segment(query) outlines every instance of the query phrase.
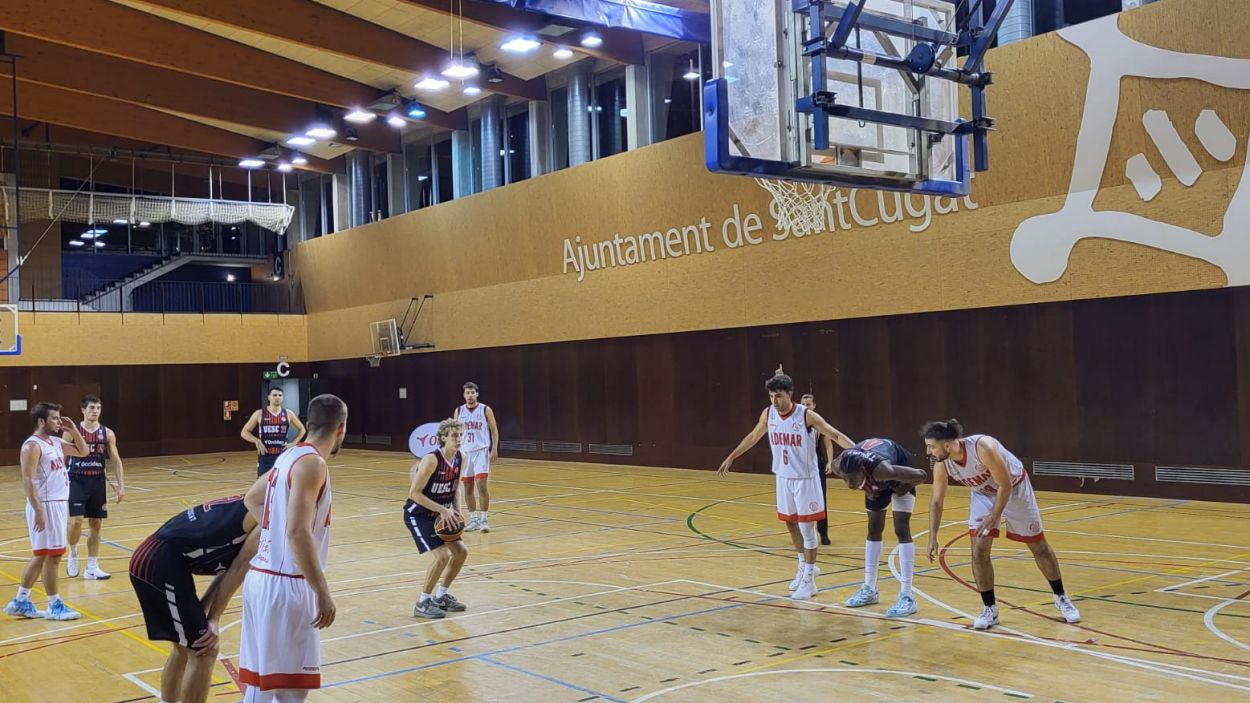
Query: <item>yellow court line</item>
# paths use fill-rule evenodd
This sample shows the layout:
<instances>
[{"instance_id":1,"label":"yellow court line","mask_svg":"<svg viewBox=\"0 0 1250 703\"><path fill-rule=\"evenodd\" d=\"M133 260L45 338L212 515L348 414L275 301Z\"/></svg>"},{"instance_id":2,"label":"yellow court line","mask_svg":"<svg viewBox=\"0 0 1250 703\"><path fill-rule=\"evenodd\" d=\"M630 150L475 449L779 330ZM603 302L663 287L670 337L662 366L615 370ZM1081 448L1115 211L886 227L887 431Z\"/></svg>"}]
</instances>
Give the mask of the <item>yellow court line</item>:
<instances>
[{"instance_id":1,"label":"yellow court line","mask_svg":"<svg viewBox=\"0 0 1250 703\"><path fill-rule=\"evenodd\" d=\"M142 638L125 629L118 627L83 608L77 605L73 605L70 601L63 598L67 605L71 605L73 609L94 621L155 651L166 657L170 654L169 650L164 649L150 641ZM0 569L0 574L6 577L15 583L20 583L20 579L5 571ZM212 679L214 683L222 683L227 681L219 676L214 675ZM36 586L31 591L47 596L45 590Z\"/></svg>"},{"instance_id":2,"label":"yellow court line","mask_svg":"<svg viewBox=\"0 0 1250 703\"><path fill-rule=\"evenodd\" d=\"M73 609L81 613L94 621L139 643L167 657L169 655L169 651L160 647L145 639L139 637L125 629L116 626L110 623L79 606L73 605ZM15 583L20 583L20 579L16 577L4 570L0 570L0 575L4 576ZM37 586L31 590L46 596L46 592ZM70 601L64 600L69 605Z\"/></svg>"}]
</instances>

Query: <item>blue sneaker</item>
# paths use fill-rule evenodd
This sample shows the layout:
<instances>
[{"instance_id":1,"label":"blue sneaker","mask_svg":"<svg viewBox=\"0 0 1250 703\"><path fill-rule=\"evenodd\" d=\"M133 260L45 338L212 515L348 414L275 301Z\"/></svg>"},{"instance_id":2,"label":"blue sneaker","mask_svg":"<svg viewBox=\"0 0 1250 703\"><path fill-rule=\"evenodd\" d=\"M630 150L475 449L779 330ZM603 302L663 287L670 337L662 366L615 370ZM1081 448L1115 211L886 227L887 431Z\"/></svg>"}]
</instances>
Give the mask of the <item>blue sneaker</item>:
<instances>
[{"instance_id":1,"label":"blue sneaker","mask_svg":"<svg viewBox=\"0 0 1250 703\"><path fill-rule=\"evenodd\" d=\"M869 605L876 604L879 602L879 594L877 590L864 585L845 602L845 606L853 608Z\"/></svg>"},{"instance_id":2,"label":"blue sneaker","mask_svg":"<svg viewBox=\"0 0 1250 703\"><path fill-rule=\"evenodd\" d=\"M890 608L886 612L887 617L904 617L915 614L918 610L915 600L912 596L904 594L900 594L895 604Z\"/></svg>"},{"instance_id":3,"label":"blue sneaker","mask_svg":"<svg viewBox=\"0 0 1250 703\"><path fill-rule=\"evenodd\" d=\"M29 618L33 619L45 617L45 613L38 610L30 599L20 599L15 598L8 603L4 609L4 613L12 616Z\"/></svg>"},{"instance_id":4,"label":"blue sneaker","mask_svg":"<svg viewBox=\"0 0 1250 703\"><path fill-rule=\"evenodd\" d=\"M81 617L80 613L68 607L63 600L59 600L49 606L45 616L48 620L56 620L61 621L77 619Z\"/></svg>"}]
</instances>

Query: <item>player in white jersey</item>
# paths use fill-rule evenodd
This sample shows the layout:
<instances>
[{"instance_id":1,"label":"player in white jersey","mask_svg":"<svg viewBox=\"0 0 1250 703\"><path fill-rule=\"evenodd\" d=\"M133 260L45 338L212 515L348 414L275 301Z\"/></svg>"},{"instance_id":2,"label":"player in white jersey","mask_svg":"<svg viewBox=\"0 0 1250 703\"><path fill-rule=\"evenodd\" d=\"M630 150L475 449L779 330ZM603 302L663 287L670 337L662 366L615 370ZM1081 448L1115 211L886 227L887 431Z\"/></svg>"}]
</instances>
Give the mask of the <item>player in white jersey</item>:
<instances>
[{"instance_id":1,"label":"player in white jersey","mask_svg":"<svg viewBox=\"0 0 1250 703\"><path fill-rule=\"evenodd\" d=\"M928 556L931 563L938 553L937 535L941 522L945 494L949 477L971 488L969 526L972 542L973 570L976 586L983 600L983 613L974 620L973 627L982 631L1000 623L994 592L994 570L991 558L992 541L999 535L999 524L1005 520L1009 539L1025 543L1033 554L1036 564L1051 586L1055 605L1067 623L1080 622L1080 613L1065 593L1057 557L1045 538L1036 498L1022 462L993 437L977 434L964 436L962 425L956 420L926 422L921 432L926 444L926 454L934 459L934 485L931 505Z\"/></svg>"},{"instance_id":2,"label":"player in white jersey","mask_svg":"<svg viewBox=\"0 0 1250 703\"><path fill-rule=\"evenodd\" d=\"M478 402L479 388L474 382L466 382L463 387L464 405L459 406L453 413L452 418L464 424L464 433L461 451L463 458L462 483L464 496L470 515L464 531L469 532L475 531L490 532L489 517L489 474L491 463L498 460L498 429L494 413L490 407Z\"/></svg>"},{"instance_id":3,"label":"player in white jersey","mask_svg":"<svg viewBox=\"0 0 1250 703\"><path fill-rule=\"evenodd\" d=\"M244 582L239 680L249 685L243 703L285 703L305 700L309 690L320 688L320 631L334 622L336 610L325 575L332 502L330 479L326 459L339 451L346 431L347 407L340 398L327 394L312 399L308 405L308 441L284 450L268 473L257 480L244 497L248 509L260 522L259 544Z\"/></svg>"},{"instance_id":4,"label":"player in white jersey","mask_svg":"<svg viewBox=\"0 0 1250 703\"><path fill-rule=\"evenodd\" d=\"M822 469L818 464L816 449L817 437L808 431L811 427L843 448L853 447L854 443L815 412L793 402L793 381L787 374L776 374L765 384L772 404L762 412L756 425L723 462L718 469L719 476L727 474L736 458L747 452L767 434L772 451L772 471L776 477L777 518L785 522L798 556L798 570L790 586L794 600L810 599L816 593L815 578L819 571L815 563L818 547L816 523L825 516L825 505L818 474Z\"/></svg>"},{"instance_id":5,"label":"player in white jersey","mask_svg":"<svg viewBox=\"0 0 1250 703\"><path fill-rule=\"evenodd\" d=\"M21 617L69 620L80 618L80 614L69 608L59 596L58 581L59 566L67 544L69 483L65 456L86 457L89 449L73 422L63 423L60 416L61 406L53 403L41 402L30 412L35 426L33 433L23 444L20 451L21 474L26 497L26 515L33 556L23 571L17 595L4 609L5 614ZM37 610L30 598L31 591L41 574L49 602L47 612ZM73 441L63 440L60 436L63 428Z\"/></svg>"}]
</instances>

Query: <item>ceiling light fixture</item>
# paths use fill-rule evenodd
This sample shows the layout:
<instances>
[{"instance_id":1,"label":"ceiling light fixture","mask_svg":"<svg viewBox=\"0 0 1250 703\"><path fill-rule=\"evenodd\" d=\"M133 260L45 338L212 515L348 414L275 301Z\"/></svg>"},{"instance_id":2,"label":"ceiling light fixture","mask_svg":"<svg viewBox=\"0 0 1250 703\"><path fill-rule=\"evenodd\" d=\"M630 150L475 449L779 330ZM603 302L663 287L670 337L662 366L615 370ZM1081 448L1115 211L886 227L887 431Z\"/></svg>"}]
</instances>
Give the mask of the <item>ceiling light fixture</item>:
<instances>
[{"instance_id":1,"label":"ceiling light fixture","mask_svg":"<svg viewBox=\"0 0 1250 703\"><path fill-rule=\"evenodd\" d=\"M295 165L306 165L308 162L307 158L303 155L297 152L292 155L291 159L291 163Z\"/></svg>"},{"instance_id":2,"label":"ceiling light fixture","mask_svg":"<svg viewBox=\"0 0 1250 703\"><path fill-rule=\"evenodd\" d=\"M114 219L112 223L115 225L125 225L129 224L129 220L122 218Z\"/></svg>"},{"instance_id":3,"label":"ceiling light fixture","mask_svg":"<svg viewBox=\"0 0 1250 703\"><path fill-rule=\"evenodd\" d=\"M470 63L463 62L453 63L443 70L441 74L446 77L461 80L473 77L478 75L479 71L478 67Z\"/></svg>"},{"instance_id":4,"label":"ceiling light fixture","mask_svg":"<svg viewBox=\"0 0 1250 703\"><path fill-rule=\"evenodd\" d=\"M406 113L409 118L416 119L424 119L427 115L426 110L420 105L416 103L413 103L408 106Z\"/></svg>"},{"instance_id":5,"label":"ceiling light fixture","mask_svg":"<svg viewBox=\"0 0 1250 703\"><path fill-rule=\"evenodd\" d=\"M246 158L239 161L238 166L242 168L252 169L259 168L264 166L264 161L254 158Z\"/></svg>"},{"instance_id":6,"label":"ceiling light fixture","mask_svg":"<svg viewBox=\"0 0 1250 703\"><path fill-rule=\"evenodd\" d=\"M146 228L151 226L151 223L147 221L141 221L138 226L142 228Z\"/></svg>"},{"instance_id":7,"label":"ceiling light fixture","mask_svg":"<svg viewBox=\"0 0 1250 703\"><path fill-rule=\"evenodd\" d=\"M308 136L296 135L288 138L285 142L286 146L297 147L309 146L316 143L316 139Z\"/></svg>"},{"instance_id":8,"label":"ceiling light fixture","mask_svg":"<svg viewBox=\"0 0 1250 703\"><path fill-rule=\"evenodd\" d=\"M349 142L355 142L359 141L359 133L355 128L349 127L345 129L344 139Z\"/></svg>"},{"instance_id":9,"label":"ceiling light fixture","mask_svg":"<svg viewBox=\"0 0 1250 703\"><path fill-rule=\"evenodd\" d=\"M463 90L463 94L469 96L477 96L482 92L481 88L473 85L466 85Z\"/></svg>"},{"instance_id":10,"label":"ceiling light fixture","mask_svg":"<svg viewBox=\"0 0 1250 703\"><path fill-rule=\"evenodd\" d=\"M317 122L305 131L306 136L318 139L333 139L337 134L337 130L328 122Z\"/></svg>"},{"instance_id":11,"label":"ceiling light fixture","mask_svg":"<svg viewBox=\"0 0 1250 703\"><path fill-rule=\"evenodd\" d=\"M284 162L280 162L277 166L277 171L284 173L288 173L292 171L293 167L290 163Z\"/></svg>"},{"instance_id":12,"label":"ceiling light fixture","mask_svg":"<svg viewBox=\"0 0 1250 703\"><path fill-rule=\"evenodd\" d=\"M408 123L403 117L397 114L390 114L387 119L387 123L394 128L402 128Z\"/></svg>"},{"instance_id":13,"label":"ceiling light fixture","mask_svg":"<svg viewBox=\"0 0 1250 703\"><path fill-rule=\"evenodd\" d=\"M500 49L513 53L528 53L536 49L541 46L541 42L528 37L515 37L500 45Z\"/></svg>"},{"instance_id":14,"label":"ceiling light fixture","mask_svg":"<svg viewBox=\"0 0 1250 703\"><path fill-rule=\"evenodd\" d=\"M566 47L558 47L553 52L552 56L557 59L562 60L566 60L572 58L574 54L572 50Z\"/></svg>"},{"instance_id":15,"label":"ceiling light fixture","mask_svg":"<svg viewBox=\"0 0 1250 703\"><path fill-rule=\"evenodd\" d=\"M599 48L603 43L603 38L597 32L586 32L582 37L580 41L581 45L588 48Z\"/></svg>"},{"instance_id":16,"label":"ceiling light fixture","mask_svg":"<svg viewBox=\"0 0 1250 703\"><path fill-rule=\"evenodd\" d=\"M357 124L367 124L372 122L377 116L375 113L357 108L351 111L345 116L345 120Z\"/></svg>"},{"instance_id":17,"label":"ceiling light fixture","mask_svg":"<svg viewBox=\"0 0 1250 703\"><path fill-rule=\"evenodd\" d=\"M229 282L235 282L237 277L233 274L227 274L226 277L226 281Z\"/></svg>"},{"instance_id":18,"label":"ceiling light fixture","mask_svg":"<svg viewBox=\"0 0 1250 703\"><path fill-rule=\"evenodd\" d=\"M688 71L681 76L686 80L691 81L701 79L701 74L696 70L693 59L690 59Z\"/></svg>"},{"instance_id":19,"label":"ceiling light fixture","mask_svg":"<svg viewBox=\"0 0 1250 703\"><path fill-rule=\"evenodd\" d=\"M69 243L70 246L76 246L80 247L86 245L84 244L86 243L81 240L71 240Z\"/></svg>"},{"instance_id":20,"label":"ceiling light fixture","mask_svg":"<svg viewBox=\"0 0 1250 703\"><path fill-rule=\"evenodd\" d=\"M96 241L94 244L95 247L100 248L106 246L106 243L102 241Z\"/></svg>"},{"instance_id":21,"label":"ceiling light fixture","mask_svg":"<svg viewBox=\"0 0 1250 703\"><path fill-rule=\"evenodd\" d=\"M421 81L415 83L414 87L421 90L441 90L449 86L449 82L445 80L429 76L425 76Z\"/></svg>"}]
</instances>

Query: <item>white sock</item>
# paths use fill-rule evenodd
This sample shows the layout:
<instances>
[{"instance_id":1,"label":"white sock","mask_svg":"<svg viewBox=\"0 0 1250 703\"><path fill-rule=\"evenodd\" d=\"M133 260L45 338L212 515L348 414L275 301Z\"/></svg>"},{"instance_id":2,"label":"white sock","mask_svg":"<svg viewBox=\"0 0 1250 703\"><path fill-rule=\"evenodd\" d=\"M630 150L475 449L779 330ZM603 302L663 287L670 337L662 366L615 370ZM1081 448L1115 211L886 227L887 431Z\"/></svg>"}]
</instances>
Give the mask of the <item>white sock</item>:
<instances>
[{"instance_id":1,"label":"white sock","mask_svg":"<svg viewBox=\"0 0 1250 703\"><path fill-rule=\"evenodd\" d=\"M474 520L479 520L480 513L477 511L471 511L471 519Z\"/></svg>"},{"instance_id":2,"label":"white sock","mask_svg":"<svg viewBox=\"0 0 1250 703\"><path fill-rule=\"evenodd\" d=\"M448 590L447 587L440 584L436 588L434 596L436 598L440 598L446 594Z\"/></svg>"},{"instance_id":3,"label":"white sock","mask_svg":"<svg viewBox=\"0 0 1250 703\"><path fill-rule=\"evenodd\" d=\"M912 585L915 562L915 547L914 543L903 543L899 545L899 555L901 590L902 595L912 596Z\"/></svg>"},{"instance_id":4,"label":"white sock","mask_svg":"<svg viewBox=\"0 0 1250 703\"><path fill-rule=\"evenodd\" d=\"M482 521L487 521L488 519L488 511L485 510L480 513Z\"/></svg>"},{"instance_id":5,"label":"white sock","mask_svg":"<svg viewBox=\"0 0 1250 703\"><path fill-rule=\"evenodd\" d=\"M802 552L797 552L797 558L800 572L805 568L806 564L805 554Z\"/></svg>"},{"instance_id":6,"label":"white sock","mask_svg":"<svg viewBox=\"0 0 1250 703\"><path fill-rule=\"evenodd\" d=\"M78 555L77 552L77 545L69 545L69 556L76 559Z\"/></svg>"},{"instance_id":7,"label":"white sock","mask_svg":"<svg viewBox=\"0 0 1250 703\"><path fill-rule=\"evenodd\" d=\"M419 602L424 602L431 599L431 594L423 592L420 595Z\"/></svg>"},{"instance_id":8,"label":"white sock","mask_svg":"<svg viewBox=\"0 0 1250 703\"><path fill-rule=\"evenodd\" d=\"M57 594L48 594L48 602L50 606L55 604L61 601L61 597Z\"/></svg>"},{"instance_id":9,"label":"white sock","mask_svg":"<svg viewBox=\"0 0 1250 703\"><path fill-rule=\"evenodd\" d=\"M98 570L98 557L88 557L88 570Z\"/></svg>"},{"instance_id":10,"label":"white sock","mask_svg":"<svg viewBox=\"0 0 1250 703\"><path fill-rule=\"evenodd\" d=\"M814 579L816 575L816 563L804 563L804 579Z\"/></svg>"},{"instance_id":11,"label":"white sock","mask_svg":"<svg viewBox=\"0 0 1250 703\"><path fill-rule=\"evenodd\" d=\"M17 600L29 600L31 591L31 589L23 587L19 585L17 592Z\"/></svg>"},{"instance_id":12,"label":"white sock","mask_svg":"<svg viewBox=\"0 0 1250 703\"><path fill-rule=\"evenodd\" d=\"M865 541L865 585L871 589L877 589L877 582L880 557L883 549L883 541Z\"/></svg>"}]
</instances>

